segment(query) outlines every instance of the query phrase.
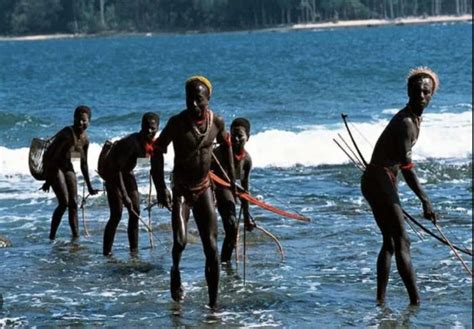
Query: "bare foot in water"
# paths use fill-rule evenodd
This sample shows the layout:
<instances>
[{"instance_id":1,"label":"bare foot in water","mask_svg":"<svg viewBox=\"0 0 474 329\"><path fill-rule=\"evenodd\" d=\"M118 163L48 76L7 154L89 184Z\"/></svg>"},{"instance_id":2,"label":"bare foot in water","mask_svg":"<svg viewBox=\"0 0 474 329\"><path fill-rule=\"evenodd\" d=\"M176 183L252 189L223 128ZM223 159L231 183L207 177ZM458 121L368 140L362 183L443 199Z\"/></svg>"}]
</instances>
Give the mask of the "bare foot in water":
<instances>
[{"instance_id":1,"label":"bare foot in water","mask_svg":"<svg viewBox=\"0 0 474 329\"><path fill-rule=\"evenodd\" d=\"M181 302L184 298L184 289L181 283L180 273L179 270L175 270L172 266L170 273L170 289L172 298L177 302Z\"/></svg>"}]
</instances>

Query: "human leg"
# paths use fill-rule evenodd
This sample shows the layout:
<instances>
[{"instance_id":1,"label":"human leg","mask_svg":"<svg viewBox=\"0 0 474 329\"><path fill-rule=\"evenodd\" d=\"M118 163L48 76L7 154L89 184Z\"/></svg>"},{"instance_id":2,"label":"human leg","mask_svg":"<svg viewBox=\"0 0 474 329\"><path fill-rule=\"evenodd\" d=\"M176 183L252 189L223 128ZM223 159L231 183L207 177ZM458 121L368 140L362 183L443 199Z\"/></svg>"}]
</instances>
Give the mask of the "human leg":
<instances>
[{"instance_id":1,"label":"human leg","mask_svg":"<svg viewBox=\"0 0 474 329\"><path fill-rule=\"evenodd\" d=\"M77 180L75 172L72 170L68 170L70 171L65 172L65 176L68 192L68 215L69 223L71 230L73 238L79 238L79 230L78 217L77 212L78 214L77 195Z\"/></svg>"},{"instance_id":2,"label":"human leg","mask_svg":"<svg viewBox=\"0 0 474 329\"><path fill-rule=\"evenodd\" d=\"M382 234L383 242L377 258L377 289L376 300L378 304L383 304L385 301L387 287L389 279L392 257L394 253L394 246L393 241L388 224L389 224L389 220L386 206L378 202L370 202L373 214L377 224Z\"/></svg>"},{"instance_id":3,"label":"human leg","mask_svg":"<svg viewBox=\"0 0 474 329\"><path fill-rule=\"evenodd\" d=\"M377 258L377 287L376 300L379 305L385 303L386 291L389 279L391 265L391 261L394 251L393 239L392 239L390 227L390 217L387 205L390 204L390 199L386 193L380 191L390 191L390 193L394 192L391 186L387 186L388 182L385 178L385 172L378 173L373 171L371 172L366 172L362 178L362 185L361 183L362 192L371 207L375 220L381 232L383 240L382 245Z\"/></svg>"},{"instance_id":4,"label":"human leg","mask_svg":"<svg viewBox=\"0 0 474 329\"><path fill-rule=\"evenodd\" d=\"M235 249L236 243L238 224L236 219L235 200L230 190L226 189L218 189L216 192L217 203L218 209L220 215L224 226L225 236L222 244L221 255L221 262L230 262L233 251Z\"/></svg>"},{"instance_id":5,"label":"human leg","mask_svg":"<svg viewBox=\"0 0 474 329\"><path fill-rule=\"evenodd\" d=\"M139 220L138 216L140 215L140 201L139 196L138 189L135 178L133 174L124 174L123 178L126 190L132 202L132 206L133 210L128 209L129 216L128 227L127 231L130 249L131 252L134 253L138 252L139 226Z\"/></svg>"},{"instance_id":6,"label":"human leg","mask_svg":"<svg viewBox=\"0 0 474 329\"><path fill-rule=\"evenodd\" d=\"M412 264L410 249L410 241L404 226L403 212L399 204L394 204L393 211L396 219L393 223L393 235L392 233L395 249L395 257L398 271L406 288L409 295L410 303L412 305L420 305L420 298L416 283L415 271Z\"/></svg>"},{"instance_id":7,"label":"human leg","mask_svg":"<svg viewBox=\"0 0 474 329\"><path fill-rule=\"evenodd\" d=\"M208 286L209 306L213 308L216 304L218 291L219 275L219 266L217 246L217 223L216 214L213 202L212 192L209 187L199 198L193 206L193 213L200 235L206 259L205 272L206 279Z\"/></svg>"},{"instance_id":8,"label":"human leg","mask_svg":"<svg viewBox=\"0 0 474 329\"><path fill-rule=\"evenodd\" d=\"M68 205L69 200L68 195L68 191L66 183L65 175L59 168L56 172L48 177L48 180L51 184L52 189L56 196L58 204L53 213L52 218L49 239L54 240L63 215Z\"/></svg>"},{"instance_id":9,"label":"human leg","mask_svg":"<svg viewBox=\"0 0 474 329\"><path fill-rule=\"evenodd\" d=\"M377 302L383 303L389 275L391 259L392 255L395 254L397 269L408 292L411 305L419 305L420 299L416 285L415 273L411 262L410 247L410 242L404 227L404 217L396 188L388 175L381 171L371 176L369 180L366 175L362 180L362 191L371 206L376 221L382 233L384 241L377 262L377 280L378 284L377 293Z\"/></svg>"},{"instance_id":10,"label":"human leg","mask_svg":"<svg viewBox=\"0 0 474 329\"><path fill-rule=\"evenodd\" d=\"M117 227L121 219L123 207L122 196L117 185L112 183L106 182L105 187L106 187L107 197L108 202L110 211L110 215L104 231L103 248L103 255L107 256L111 255L112 248Z\"/></svg>"},{"instance_id":11,"label":"human leg","mask_svg":"<svg viewBox=\"0 0 474 329\"><path fill-rule=\"evenodd\" d=\"M376 297L377 303L382 304L385 302L386 293L386 289L388 284L389 276L391 265L391 259L393 255L393 243L390 239L386 239L389 241L384 241L378 256L377 261L377 295Z\"/></svg>"},{"instance_id":12,"label":"human leg","mask_svg":"<svg viewBox=\"0 0 474 329\"><path fill-rule=\"evenodd\" d=\"M186 247L187 239L187 225L189 218L189 209L183 201L183 197L177 195L173 192L172 221L173 238L172 257L173 265L170 271L170 288L172 299L178 302L184 298L184 290L181 283L180 270L179 266L182 253Z\"/></svg>"}]
</instances>

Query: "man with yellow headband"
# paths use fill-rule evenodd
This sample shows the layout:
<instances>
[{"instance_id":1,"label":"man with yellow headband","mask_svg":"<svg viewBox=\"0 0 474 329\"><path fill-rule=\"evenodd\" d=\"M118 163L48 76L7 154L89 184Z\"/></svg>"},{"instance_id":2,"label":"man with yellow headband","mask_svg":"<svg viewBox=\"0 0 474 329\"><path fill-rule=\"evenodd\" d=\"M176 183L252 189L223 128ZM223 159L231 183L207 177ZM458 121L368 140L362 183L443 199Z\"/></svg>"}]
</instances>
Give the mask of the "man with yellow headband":
<instances>
[{"instance_id":1,"label":"man with yellow headband","mask_svg":"<svg viewBox=\"0 0 474 329\"><path fill-rule=\"evenodd\" d=\"M420 304L420 299L416 284L415 273L411 262L410 247L410 242L404 227L404 217L400 203L397 185L397 174L401 172L407 184L419 198L422 204L425 218L436 222L436 217L429 199L421 185L414 170L415 165L412 161L412 147L416 142L419 135L423 111L428 105L439 85L438 77L430 68L420 67L411 71L408 77L407 86L409 100L407 105L394 116L379 138L374 149L370 163L362 177L361 185L362 193L371 206L374 216L383 236L383 241L377 262L377 303L384 304L393 253L395 255L398 271L408 292L411 306Z\"/></svg>"},{"instance_id":2,"label":"man with yellow headband","mask_svg":"<svg viewBox=\"0 0 474 329\"><path fill-rule=\"evenodd\" d=\"M213 193L211 189L209 174L211 164L214 139L227 150L226 160L223 164L229 170L231 183L235 187L234 177L233 156L229 136L225 129L224 120L212 112L208 107L209 102L212 92L212 86L209 80L202 76L195 76L188 79L185 84L186 96L186 109L170 118L154 145L154 153L152 159L152 176L157 192L158 204L171 210L172 214L173 243L172 254L173 264L170 275L170 288L172 298L179 303L184 297L184 291L181 283L179 263L187 242L187 225L191 209L199 231L206 259L205 274L208 286L209 306L215 307L217 299L219 276L219 264L217 244L217 221ZM172 141L175 154L172 178L172 201L166 186L164 178L164 154Z\"/></svg>"}]
</instances>

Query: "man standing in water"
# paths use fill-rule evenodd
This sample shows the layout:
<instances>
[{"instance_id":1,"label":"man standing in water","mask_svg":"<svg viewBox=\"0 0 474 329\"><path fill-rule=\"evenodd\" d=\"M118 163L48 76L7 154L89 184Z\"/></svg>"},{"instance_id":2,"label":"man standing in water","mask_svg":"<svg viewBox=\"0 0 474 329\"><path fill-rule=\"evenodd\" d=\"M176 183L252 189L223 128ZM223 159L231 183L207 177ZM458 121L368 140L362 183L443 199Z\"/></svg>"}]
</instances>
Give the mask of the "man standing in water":
<instances>
[{"instance_id":1,"label":"man standing in water","mask_svg":"<svg viewBox=\"0 0 474 329\"><path fill-rule=\"evenodd\" d=\"M133 255L138 252L139 221L140 207L140 199L137 185L133 170L137 163L138 158L151 157L153 150L153 144L159 124L159 118L157 114L152 112L147 112L142 116L141 131L129 135L114 143L104 161L103 175L105 180L105 184L110 211L110 216L104 232L103 249L103 255L110 256L112 252L112 247L117 227L121 219L124 204L129 213L128 230L127 229L130 251Z\"/></svg>"},{"instance_id":2,"label":"man standing in water","mask_svg":"<svg viewBox=\"0 0 474 329\"><path fill-rule=\"evenodd\" d=\"M409 295L411 305L419 305L420 297L417 289L414 270L411 262L410 249L410 242L404 227L404 217L397 190L397 175L400 170L406 182L422 203L425 218L436 222L436 215L433 210L431 202L423 190L415 172L412 160L412 147L416 142L419 135L423 111L428 105L439 85L438 77L430 68L420 67L410 71L407 83L409 101L407 105L393 117L377 141L370 163L362 176L361 185L362 193L371 206L374 216L383 236L383 243L377 261L377 302L382 305L385 300L392 255L395 254L397 268Z\"/></svg>"},{"instance_id":3,"label":"man standing in water","mask_svg":"<svg viewBox=\"0 0 474 329\"><path fill-rule=\"evenodd\" d=\"M90 195L97 195L97 190L93 189L89 177L87 157L88 153L89 142L86 131L89 125L91 117L91 111L89 107L81 105L76 108L74 114L74 122L73 126L67 126L57 133L52 143L48 146L43 158L46 181L42 188L44 191L48 191L51 185L58 201L58 205L53 213L49 238L53 241L64 213L68 208L69 218L69 223L72 233L73 240L79 238L79 233L77 213L77 179L71 159L74 152L79 153L80 159L80 167Z\"/></svg>"},{"instance_id":4,"label":"man standing in water","mask_svg":"<svg viewBox=\"0 0 474 329\"><path fill-rule=\"evenodd\" d=\"M218 143L224 146L227 151L225 164L235 191L234 172L232 161L232 151L228 134L225 130L224 119L213 114L208 105L212 92L212 86L208 79L202 76L195 76L188 79L185 84L187 108L180 113L170 118L154 145L154 154L152 158L152 176L156 188L159 205L172 209L172 219L173 239L172 258L173 264L170 274L170 285L171 295L174 300L179 302L185 297L181 281L179 263L187 242L187 225L191 208L199 231L206 259L205 274L208 287L209 307L215 307L217 299L219 276L219 264L217 246L217 225L213 194L210 185L209 171L211 164L213 142L216 138ZM173 198L172 203L164 179L164 159L163 155L172 141L175 154L172 181Z\"/></svg>"},{"instance_id":5,"label":"man standing in water","mask_svg":"<svg viewBox=\"0 0 474 329\"><path fill-rule=\"evenodd\" d=\"M222 246L221 253L221 263L229 263L237 242L238 222L236 215L236 201L235 196L229 188L218 185L216 185L215 192L218 210L224 226L225 236ZM230 129L236 179L240 179L243 189L249 191L249 183L250 173L252 166L252 160L249 153L245 149L245 145L250 135L250 122L244 118L235 118L231 124ZM221 163L225 163L228 152L227 145L222 145L214 150L215 159L212 163L212 169L218 176L227 182L228 173L222 171ZM245 228L250 232L256 224L251 220L249 210L249 205L247 200L242 199L241 202Z\"/></svg>"}]
</instances>

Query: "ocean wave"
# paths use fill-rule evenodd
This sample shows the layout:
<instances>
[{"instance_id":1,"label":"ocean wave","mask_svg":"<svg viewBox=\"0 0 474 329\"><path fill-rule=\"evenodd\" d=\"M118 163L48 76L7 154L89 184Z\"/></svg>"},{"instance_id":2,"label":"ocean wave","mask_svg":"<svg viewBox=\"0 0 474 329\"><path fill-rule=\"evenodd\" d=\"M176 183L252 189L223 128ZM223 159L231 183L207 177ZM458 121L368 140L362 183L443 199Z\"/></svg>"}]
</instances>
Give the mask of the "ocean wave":
<instances>
[{"instance_id":1,"label":"ocean wave","mask_svg":"<svg viewBox=\"0 0 474 329\"><path fill-rule=\"evenodd\" d=\"M19 114L1 111L0 112L0 129L4 130L17 128L15 129L22 129L26 127L29 128L36 128L46 126L46 122L40 119L31 116L26 114Z\"/></svg>"},{"instance_id":2,"label":"ocean wave","mask_svg":"<svg viewBox=\"0 0 474 329\"><path fill-rule=\"evenodd\" d=\"M305 166L334 165L349 163L348 157L334 144L333 139L339 134L343 135L350 142L342 123L338 125L320 125L308 126L302 131L297 132L272 129L252 135L246 147L251 155L255 168L274 167L287 168L300 165ZM463 161L470 160L472 152L472 110L460 113L446 113L426 114L423 120L421 133L418 141L414 148L414 160L418 161L430 159L453 159ZM30 175L28 165L28 148L11 149L0 145L0 176ZM353 134L358 141L363 154L369 161L373 145L387 124L388 120L378 120L370 122L354 124ZM102 145L97 143L91 143L89 150L89 169L93 176L96 175L97 161ZM171 146L165 157L165 170L171 170L174 153ZM142 160L142 166L148 166L147 160ZM79 168L78 159L75 163L75 167Z\"/></svg>"},{"instance_id":3,"label":"ocean wave","mask_svg":"<svg viewBox=\"0 0 474 329\"><path fill-rule=\"evenodd\" d=\"M107 125L117 123L121 123L129 121L136 122L140 122L143 113L138 111L133 111L135 112L129 112L125 114L119 115L110 115L96 118L94 121L94 124L99 125Z\"/></svg>"},{"instance_id":4,"label":"ocean wave","mask_svg":"<svg viewBox=\"0 0 474 329\"><path fill-rule=\"evenodd\" d=\"M342 164L348 162L348 158L335 144L332 139L336 138L338 134L345 136L346 141L351 142L342 124L335 126L328 126L318 125L307 127L304 131L296 132L277 130L270 130L262 132L251 137L247 149L252 156L254 167L291 167L296 165L309 166ZM426 114L423 119L422 128L418 141L414 148L414 160L420 161L432 158L455 159L464 161L472 155L472 111L467 111L460 113L450 113ZM372 147L387 124L388 120L378 120L370 122L354 124L353 135L359 142L359 146L366 159L369 160L372 152Z\"/></svg>"}]
</instances>

